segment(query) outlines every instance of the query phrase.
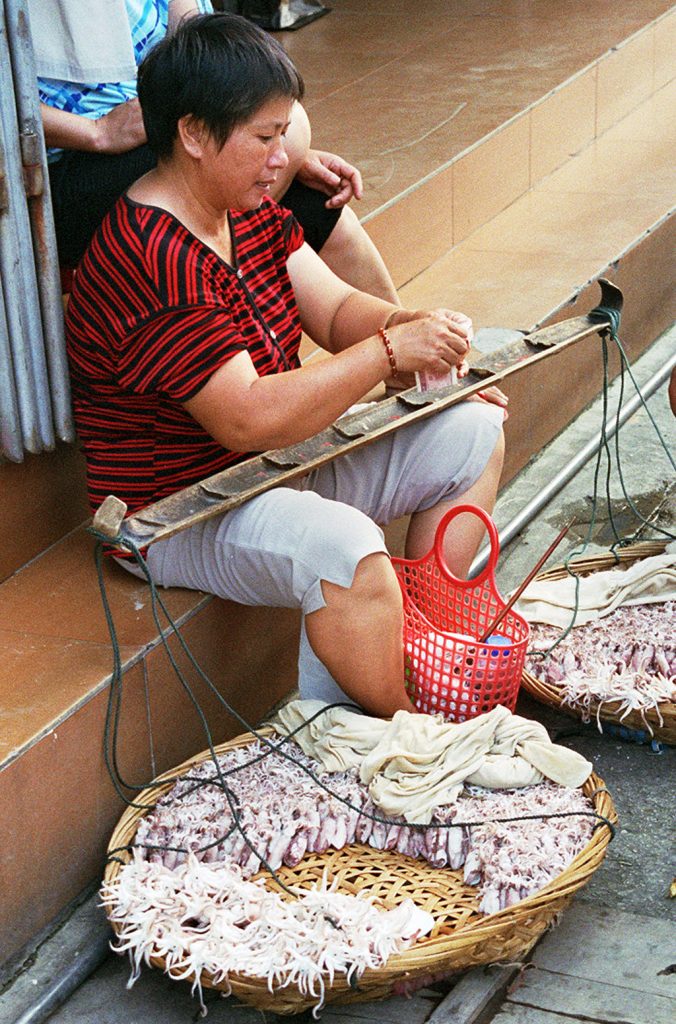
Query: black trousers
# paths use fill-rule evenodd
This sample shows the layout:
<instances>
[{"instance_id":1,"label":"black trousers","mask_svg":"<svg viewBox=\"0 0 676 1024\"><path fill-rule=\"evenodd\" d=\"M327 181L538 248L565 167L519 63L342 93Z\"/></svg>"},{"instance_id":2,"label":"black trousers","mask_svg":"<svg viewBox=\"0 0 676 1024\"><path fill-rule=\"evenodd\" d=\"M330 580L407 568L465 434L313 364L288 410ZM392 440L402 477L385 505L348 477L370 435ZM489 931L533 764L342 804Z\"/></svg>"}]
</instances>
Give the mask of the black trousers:
<instances>
[{"instance_id":1,"label":"black trousers","mask_svg":"<svg viewBox=\"0 0 676 1024\"><path fill-rule=\"evenodd\" d=\"M125 153L112 155L74 151L65 151L59 160L49 165L50 184L56 231L59 260L62 267L74 268L82 257L95 230L122 193L137 179L155 166L155 157L147 144ZM282 200L282 205L290 209L303 228L307 242L317 251L321 249L331 233L340 216L341 210L327 210L324 204L328 196L294 180Z\"/></svg>"}]
</instances>

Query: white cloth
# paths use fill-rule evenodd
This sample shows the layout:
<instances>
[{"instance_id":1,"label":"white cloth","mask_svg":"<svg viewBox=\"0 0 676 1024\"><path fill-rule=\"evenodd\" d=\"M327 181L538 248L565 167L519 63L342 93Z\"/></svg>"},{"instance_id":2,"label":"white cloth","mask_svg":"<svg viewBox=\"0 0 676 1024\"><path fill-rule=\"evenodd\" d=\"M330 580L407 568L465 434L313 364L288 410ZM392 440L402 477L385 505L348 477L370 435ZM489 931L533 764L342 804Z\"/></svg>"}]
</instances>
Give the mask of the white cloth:
<instances>
[{"instance_id":1,"label":"white cloth","mask_svg":"<svg viewBox=\"0 0 676 1024\"><path fill-rule=\"evenodd\" d=\"M582 785L592 770L592 764L575 752L552 743L545 728L538 723L515 715L500 705L489 712L459 724L444 722L441 717L398 711L390 721L361 715L342 708L330 708L293 737L305 752L319 760L329 772L357 766L374 803L387 815L423 824L430 821L435 807L454 802L465 782L495 788L516 788L542 781L543 777L572 788ZM277 732L285 736L322 709L322 701L293 701L278 712Z\"/></svg>"},{"instance_id":2,"label":"white cloth","mask_svg":"<svg viewBox=\"0 0 676 1024\"><path fill-rule=\"evenodd\" d=\"M124 0L28 0L29 19L38 77L77 82L107 82L136 79L136 66L129 22Z\"/></svg>"},{"instance_id":3,"label":"white cloth","mask_svg":"<svg viewBox=\"0 0 676 1024\"><path fill-rule=\"evenodd\" d=\"M579 578L578 610L574 621L577 626L610 614L620 606L662 602L676 599L676 543L671 543L663 554L638 560L627 568L618 567ZM526 589L514 606L515 610L530 622L539 622L562 627L569 626L575 606L576 581L574 577L568 576L559 580L535 580Z\"/></svg>"},{"instance_id":4,"label":"white cloth","mask_svg":"<svg viewBox=\"0 0 676 1024\"><path fill-rule=\"evenodd\" d=\"M327 705L323 700L301 700L291 701L279 710L273 726L280 735L295 733L294 740L305 752L319 761L328 772L338 772L358 767L384 733L388 724L387 720L375 718L350 711L346 708L329 708L320 714Z\"/></svg>"}]
</instances>

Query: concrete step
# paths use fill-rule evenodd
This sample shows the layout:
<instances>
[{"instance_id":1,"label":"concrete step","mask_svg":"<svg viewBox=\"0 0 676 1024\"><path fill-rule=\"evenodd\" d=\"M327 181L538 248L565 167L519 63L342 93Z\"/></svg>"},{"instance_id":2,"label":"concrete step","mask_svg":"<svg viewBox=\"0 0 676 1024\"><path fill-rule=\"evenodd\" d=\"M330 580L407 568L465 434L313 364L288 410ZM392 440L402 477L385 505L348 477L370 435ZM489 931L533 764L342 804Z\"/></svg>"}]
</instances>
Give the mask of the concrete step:
<instances>
[{"instance_id":1,"label":"concrete step","mask_svg":"<svg viewBox=\"0 0 676 1024\"><path fill-rule=\"evenodd\" d=\"M0 946L3 960L13 957L101 873L106 843L123 805L114 788L104 758L103 741L114 659L93 560L93 537L78 529L0 585L0 701L2 726L0 742L0 818L2 822L3 855L0 859ZM202 725L168 661L151 610L147 586L112 564L103 572L119 643L124 695L119 723L119 770L126 781L141 785L209 744ZM298 615L284 609L248 609L194 591L164 590L162 598L197 661L221 694L248 721L258 721L295 683ZM206 715L216 744L243 731L241 723L205 688L174 640L169 644Z\"/></svg>"},{"instance_id":2,"label":"concrete step","mask_svg":"<svg viewBox=\"0 0 676 1024\"><path fill-rule=\"evenodd\" d=\"M401 289L402 302L413 309L449 305L470 313L476 327L500 326L528 330L586 312L599 302L598 277L607 276L623 290L626 299L619 336L631 362L673 321L676 314L673 255L675 240L673 209L676 179L672 155L676 141L676 82L670 82L483 226L479 227ZM559 433L599 392L603 378L602 350L598 336L593 336L531 371L518 372L504 384L511 401L510 418L506 426L507 456L503 483L512 478L542 446ZM620 363L611 345L609 372L614 376Z\"/></svg>"},{"instance_id":3,"label":"concrete step","mask_svg":"<svg viewBox=\"0 0 676 1024\"><path fill-rule=\"evenodd\" d=\"M358 210L385 258L399 288L616 123L673 77L673 52L676 15L669 0L642 0L610 9L604 0L564 0L554 5L544 0L486 0L468 5L460 0L430 0L413 11L409 0L364 5L357 0L338 0L331 13L301 33L279 36L307 79L306 105L312 119L314 144L352 160L364 175L365 195Z\"/></svg>"},{"instance_id":4,"label":"concrete step","mask_svg":"<svg viewBox=\"0 0 676 1024\"><path fill-rule=\"evenodd\" d=\"M361 168L366 192L357 210L384 254L399 288L418 275L472 232L672 79L676 13L670 0L639 0L609 7L607 0L562 0L553 6L548 0L428 0L413 11L409 0L364 4L359 0L335 0L329 16L279 38L303 72L315 146L338 153ZM0 520L5 538L0 555L0 581L86 519L82 458L76 448L60 444L55 452L27 458L21 466L0 463ZM507 299L518 291L507 274L497 279L498 298L488 322L509 324L511 311ZM444 303L472 312L473 301L450 280ZM535 320L551 307L546 298L534 313ZM528 281L526 290L535 300L540 286ZM548 279L558 285L559 274Z\"/></svg>"}]
</instances>

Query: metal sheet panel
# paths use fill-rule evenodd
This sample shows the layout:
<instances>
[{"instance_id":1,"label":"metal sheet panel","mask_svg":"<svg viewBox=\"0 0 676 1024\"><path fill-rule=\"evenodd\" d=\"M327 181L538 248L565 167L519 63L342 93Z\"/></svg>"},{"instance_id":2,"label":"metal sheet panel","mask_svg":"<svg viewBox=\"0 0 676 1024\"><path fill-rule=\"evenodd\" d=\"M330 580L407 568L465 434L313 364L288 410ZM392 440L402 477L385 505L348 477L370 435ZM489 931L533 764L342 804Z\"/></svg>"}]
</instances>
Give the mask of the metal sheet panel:
<instances>
[{"instance_id":1,"label":"metal sheet panel","mask_svg":"<svg viewBox=\"0 0 676 1024\"><path fill-rule=\"evenodd\" d=\"M46 354L54 429L60 440L72 442L75 437L71 406L69 373L66 352L60 275L47 168L47 159L36 84L37 72L31 39L26 0L4 0L5 4L21 148L25 173L30 185L27 205L31 228L37 285L39 293L44 346Z\"/></svg>"},{"instance_id":2,"label":"metal sheet panel","mask_svg":"<svg viewBox=\"0 0 676 1024\"><path fill-rule=\"evenodd\" d=\"M35 454L54 448L56 437L71 442L74 437L63 326L63 313L54 230L49 195L46 156L39 111L35 72L25 0L2 0L0 7L0 273L2 305L0 320L0 417L0 455L14 461L22 461L24 450Z\"/></svg>"}]
</instances>

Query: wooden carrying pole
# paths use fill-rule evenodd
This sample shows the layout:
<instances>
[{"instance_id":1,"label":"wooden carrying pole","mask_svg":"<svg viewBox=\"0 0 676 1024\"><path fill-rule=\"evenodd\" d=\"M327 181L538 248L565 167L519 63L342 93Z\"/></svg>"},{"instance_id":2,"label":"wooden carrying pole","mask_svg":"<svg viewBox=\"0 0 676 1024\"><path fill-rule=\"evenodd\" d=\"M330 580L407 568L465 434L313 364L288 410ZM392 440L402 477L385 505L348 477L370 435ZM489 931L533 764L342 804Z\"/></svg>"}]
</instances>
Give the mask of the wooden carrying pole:
<instances>
[{"instance_id":1,"label":"wooden carrying pole","mask_svg":"<svg viewBox=\"0 0 676 1024\"><path fill-rule=\"evenodd\" d=\"M145 547L208 518L232 510L258 494L306 475L318 466L365 445L412 422L428 417L501 381L512 373L564 349L594 333L604 333L611 326L610 319L593 311L588 315L575 317L533 332L480 359L462 380L437 391L421 392L413 388L374 404L366 410L342 418L318 434L301 443L255 456L165 498L126 518L127 506L113 495L106 498L95 514L92 529L116 547ZM602 307L619 312L623 303L622 291L606 279L599 279Z\"/></svg>"}]
</instances>

